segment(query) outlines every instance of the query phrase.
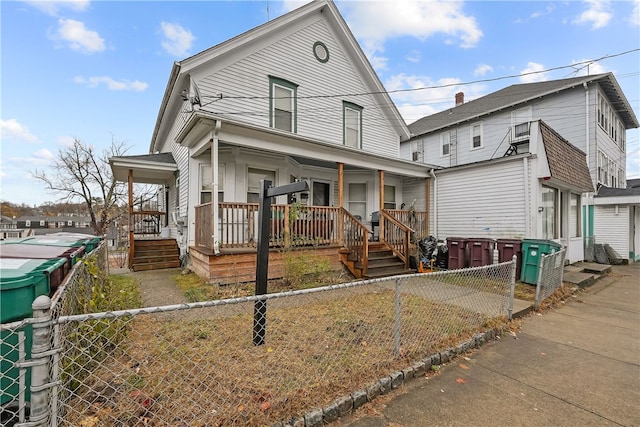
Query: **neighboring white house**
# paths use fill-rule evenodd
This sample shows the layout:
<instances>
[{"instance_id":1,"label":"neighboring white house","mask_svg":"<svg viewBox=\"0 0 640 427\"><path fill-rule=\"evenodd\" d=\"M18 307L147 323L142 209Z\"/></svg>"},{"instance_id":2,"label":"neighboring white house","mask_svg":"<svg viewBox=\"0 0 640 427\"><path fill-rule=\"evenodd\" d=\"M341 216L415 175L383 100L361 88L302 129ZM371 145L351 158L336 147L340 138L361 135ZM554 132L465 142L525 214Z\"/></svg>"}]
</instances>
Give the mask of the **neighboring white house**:
<instances>
[{"instance_id":1,"label":"neighboring white house","mask_svg":"<svg viewBox=\"0 0 640 427\"><path fill-rule=\"evenodd\" d=\"M182 251L204 250L216 255L227 248L252 245L256 239L255 210L250 204L258 202L260 180L266 179L279 186L302 180L308 183L310 191L276 198L276 204L335 209L312 211L314 218L335 220L322 234L336 237L337 209L344 209L371 228L372 214L384 208L393 210L412 203L417 210L426 209L429 166L400 158L400 142L409 139L409 129L332 1L317 0L173 65L153 133L149 155L112 158L111 163L117 180L127 181L129 174L135 182L154 182L164 186L169 233L178 240ZM219 206L206 212L206 220L197 220L206 206Z\"/></svg>"},{"instance_id":2,"label":"neighboring white house","mask_svg":"<svg viewBox=\"0 0 640 427\"><path fill-rule=\"evenodd\" d=\"M596 243L608 244L621 259L627 259L632 262L640 260L640 179L627 180L627 188L613 188L601 186L594 198L595 211L594 232Z\"/></svg>"},{"instance_id":3,"label":"neighboring white house","mask_svg":"<svg viewBox=\"0 0 640 427\"><path fill-rule=\"evenodd\" d=\"M572 262L584 259L584 236L593 236L594 221L593 192L596 185L606 185L617 188L624 187L626 171L626 130L639 127L638 121L613 75L613 73L526 84L514 85L466 103L462 93L457 94L455 107L421 119L408 126L414 136L410 141L403 142L401 150L405 158L428 162L444 168L434 172L431 206L431 232L439 238L455 237L475 237L553 239L568 247L568 259ZM564 147L564 155L554 154L554 147ZM577 149L567 149L567 144ZM553 139L556 143L546 144Z\"/></svg>"}]
</instances>

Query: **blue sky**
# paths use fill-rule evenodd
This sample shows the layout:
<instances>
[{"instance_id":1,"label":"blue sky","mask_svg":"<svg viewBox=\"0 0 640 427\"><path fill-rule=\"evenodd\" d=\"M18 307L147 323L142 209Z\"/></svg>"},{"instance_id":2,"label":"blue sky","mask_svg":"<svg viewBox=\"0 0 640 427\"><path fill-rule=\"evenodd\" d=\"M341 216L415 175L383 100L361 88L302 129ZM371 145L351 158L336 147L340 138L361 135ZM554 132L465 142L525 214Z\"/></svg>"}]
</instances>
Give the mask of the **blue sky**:
<instances>
[{"instance_id":1,"label":"blue sky","mask_svg":"<svg viewBox=\"0 0 640 427\"><path fill-rule=\"evenodd\" d=\"M0 199L17 203L37 204L56 200L56 196L45 192L43 185L30 176L34 168L46 169L57 152L76 137L100 150L114 140L127 142L130 154L147 154L157 114L173 62L186 58L274 18L304 3L289 1L76 1L1 1ZM393 97L407 123L452 106L455 92L464 91L466 101L513 84L613 71L636 115L640 116L640 0L630 1L412 1L351 1L335 2L388 91L421 88L429 89L394 93ZM638 129L627 133L627 177L640 177L640 139Z\"/></svg>"}]
</instances>

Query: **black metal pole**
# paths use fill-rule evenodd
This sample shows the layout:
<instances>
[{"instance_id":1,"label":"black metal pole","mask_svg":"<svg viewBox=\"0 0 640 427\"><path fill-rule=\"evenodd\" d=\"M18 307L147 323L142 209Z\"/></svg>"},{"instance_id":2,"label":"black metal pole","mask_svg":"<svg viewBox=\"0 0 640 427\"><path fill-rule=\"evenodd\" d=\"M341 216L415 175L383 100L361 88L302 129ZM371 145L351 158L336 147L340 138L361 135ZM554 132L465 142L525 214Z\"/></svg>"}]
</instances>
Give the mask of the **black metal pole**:
<instances>
[{"instance_id":1,"label":"black metal pole","mask_svg":"<svg viewBox=\"0 0 640 427\"><path fill-rule=\"evenodd\" d=\"M256 296L267 294L268 265L269 259L269 238L272 197L267 197L267 190L271 187L272 182L268 180L261 180L261 189L259 197L258 224L257 257L256 273L255 292ZM265 344L267 300L264 298L255 301L254 306L253 344L257 346Z\"/></svg>"}]
</instances>

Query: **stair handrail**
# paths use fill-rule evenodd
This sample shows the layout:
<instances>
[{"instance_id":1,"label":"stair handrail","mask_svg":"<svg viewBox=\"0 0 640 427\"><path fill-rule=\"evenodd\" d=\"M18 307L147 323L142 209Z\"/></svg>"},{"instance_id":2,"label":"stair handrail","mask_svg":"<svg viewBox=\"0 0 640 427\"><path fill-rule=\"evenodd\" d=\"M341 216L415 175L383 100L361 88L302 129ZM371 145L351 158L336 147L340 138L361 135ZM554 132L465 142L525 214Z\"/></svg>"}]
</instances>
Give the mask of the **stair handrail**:
<instances>
[{"instance_id":1,"label":"stair handrail","mask_svg":"<svg viewBox=\"0 0 640 427\"><path fill-rule=\"evenodd\" d=\"M379 236L380 241L390 247L393 253L404 262L404 267L408 269L409 263L409 246L411 234L415 231L401 222L383 209L380 212L380 220L384 222L382 229L384 234Z\"/></svg>"},{"instance_id":2,"label":"stair handrail","mask_svg":"<svg viewBox=\"0 0 640 427\"><path fill-rule=\"evenodd\" d=\"M341 209L342 213L342 224L343 230L342 243L344 247L350 251L352 255L356 258L356 262L360 262L362 266L362 275L366 275L368 267L368 244L370 231L363 223L350 213L344 208L344 207Z\"/></svg>"}]
</instances>

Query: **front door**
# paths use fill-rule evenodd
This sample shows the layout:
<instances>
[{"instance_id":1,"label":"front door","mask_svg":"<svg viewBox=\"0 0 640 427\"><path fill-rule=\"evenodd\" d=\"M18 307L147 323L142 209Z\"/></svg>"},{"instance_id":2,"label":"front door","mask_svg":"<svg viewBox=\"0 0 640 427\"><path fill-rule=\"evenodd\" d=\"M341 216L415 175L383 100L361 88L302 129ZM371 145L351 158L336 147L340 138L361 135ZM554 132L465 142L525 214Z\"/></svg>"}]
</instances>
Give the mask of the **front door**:
<instances>
[{"instance_id":1,"label":"front door","mask_svg":"<svg viewBox=\"0 0 640 427\"><path fill-rule=\"evenodd\" d=\"M316 181L312 181L312 200L313 206L330 206L330 184Z\"/></svg>"}]
</instances>

